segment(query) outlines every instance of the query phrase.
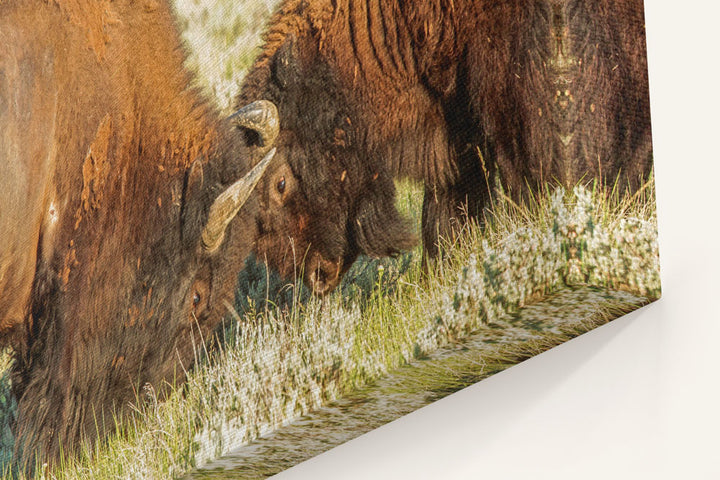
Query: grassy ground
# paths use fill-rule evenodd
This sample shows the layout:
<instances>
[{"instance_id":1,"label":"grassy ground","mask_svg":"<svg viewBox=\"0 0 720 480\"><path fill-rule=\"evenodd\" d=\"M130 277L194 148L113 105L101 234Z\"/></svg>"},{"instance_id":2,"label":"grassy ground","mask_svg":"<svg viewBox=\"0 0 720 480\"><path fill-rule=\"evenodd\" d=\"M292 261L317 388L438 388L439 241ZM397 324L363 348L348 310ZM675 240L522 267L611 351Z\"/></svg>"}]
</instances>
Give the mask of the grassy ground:
<instances>
[{"instance_id":1,"label":"grassy ground","mask_svg":"<svg viewBox=\"0 0 720 480\"><path fill-rule=\"evenodd\" d=\"M233 451L218 462L211 462L188 476L185 480L234 480L263 478L273 475L398 418L544 351L641 306L647 300L624 292L613 292L593 287L574 287L564 289L539 302L504 317L501 321L483 325L469 337L449 344L422 358L416 359L361 387L351 391L320 409L304 415L298 420Z\"/></svg>"},{"instance_id":2,"label":"grassy ground","mask_svg":"<svg viewBox=\"0 0 720 480\"><path fill-rule=\"evenodd\" d=\"M625 290L654 299L660 295L653 182L637 195L622 199L581 188L543 192L530 206L519 207L499 194L483 230L470 226L455 244L446 246L447 260L428 273L421 270L419 248L396 259L361 259L348 274L340 289L323 301L310 297L302 288L284 284L252 259L241 276L236 307L229 315L217 354L206 356L199 350L200 366L190 373L189 381L165 402L158 402L151 388L138 399L135 415L111 439L47 475L57 479L170 478L277 427L416 358L466 336L482 325L532 302L565 285L586 284ZM257 51L259 33L276 0L215 1L176 0L176 6L184 36L190 46L189 67L197 72L200 84L222 109L228 107L243 75ZM401 209L418 222L420 193L417 185L400 183L398 203ZM5 380L0 385L0 439L4 442L12 403ZM497 354L508 363L534 352L532 344Z\"/></svg>"},{"instance_id":3,"label":"grassy ground","mask_svg":"<svg viewBox=\"0 0 720 480\"><path fill-rule=\"evenodd\" d=\"M50 475L58 479L171 478L273 429L443 345L464 338L483 325L569 284L588 284L626 290L655 299L660 294L652 183L640 195L619 200L578 188L573 192L557 190L540 197L532 207L520 208L500 196L483 230L471 226L448 251L448 259L427 275L421 270L418 250L396 259L362 260L337 292L324 300L304 297L291 285L274 293L292 297L288 304L277 306L244 297L245 315L233 311L219 352L202 361L185 386L164 403L158 403L152 390L144 392L133 420L120 428L120 434ZM406 183L401 189L402 208L417 212L415 187ZM508 364L534 345L507 347Z\"/></svg>"}]
</instances>

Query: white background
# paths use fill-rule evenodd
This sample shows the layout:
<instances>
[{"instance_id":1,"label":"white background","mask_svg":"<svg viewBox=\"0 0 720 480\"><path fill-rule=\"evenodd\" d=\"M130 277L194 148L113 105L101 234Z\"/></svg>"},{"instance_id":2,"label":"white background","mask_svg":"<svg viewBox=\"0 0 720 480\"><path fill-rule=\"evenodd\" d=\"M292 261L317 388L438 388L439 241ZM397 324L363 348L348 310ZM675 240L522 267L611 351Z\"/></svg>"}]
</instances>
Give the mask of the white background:
<instances>
[{"instance_id":1,"label":"white background","mask_svg":"<svg viewBox=\"0 0 720 480\"><path fill-rule=\"evenodd\" d=\"M720 222L720 100L720 9L714 1L646 0L646 12L664 299L660 301L304 463L278 476L283 479L569 479L720 479L720 253L719 244Z\"/></svg>"}]
</instances>

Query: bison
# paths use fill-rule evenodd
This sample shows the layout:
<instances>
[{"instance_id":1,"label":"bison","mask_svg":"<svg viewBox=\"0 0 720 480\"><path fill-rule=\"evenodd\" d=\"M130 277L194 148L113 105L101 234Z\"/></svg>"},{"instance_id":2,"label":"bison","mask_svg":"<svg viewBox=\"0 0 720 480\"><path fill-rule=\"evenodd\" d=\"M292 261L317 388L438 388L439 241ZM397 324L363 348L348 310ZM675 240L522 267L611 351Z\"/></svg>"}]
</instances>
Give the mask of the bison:
<instances>
[{"instance_id":1,"label":"bison","mask_svg":"<svg viewBox=\"0 0 720 480\"><path fill-rule=\"evenodd\" d=\"M69 452L111 430L116 416L149 384L155 387L183 381L183 372L194 361L194 348L210 336L233 298L237 275L256 240L258 201L251 192L274 153L269 149L278 130L275 106L263 101L243 108L230 119L224 119L190 86L191 78L183 67L184 56L169 5L164 1L13 0L0 3L0 191L0 342L15 349L11 385L18 402L15 433L17 461L31 467L37 462L56 461L61 452ZM251 132L255 146L245 144ZM264 159L247 173L262 155Z\"/></svg>"},{"instance_id":2,"label":"bison","mask_svg":"<svg viewBox=\"0 0 720 480\"><path fill-rule=\"evenodd\" d=\"M286 272L293 261L312 273L307 279L318 293L328 292L360 251L373 255L391 254L413 243L393 206L393 177L406 176L424 182L422 230L425 258L437 257L439 236L450 237L469 218L480 219L498 187L518 203L549 184L573 185L596 180L605 185L617 184L624 190L636 190L651 171L652 155L643 10L642 0L430 0L419 2L392 0L284 0L272 17L261 53L245 79L238 103L267 99L277 104L281 119L277 163L264 179L263 202L282 214L263 219L265 239L259 244L270 262Z\"/></svg>"}]
</instances>

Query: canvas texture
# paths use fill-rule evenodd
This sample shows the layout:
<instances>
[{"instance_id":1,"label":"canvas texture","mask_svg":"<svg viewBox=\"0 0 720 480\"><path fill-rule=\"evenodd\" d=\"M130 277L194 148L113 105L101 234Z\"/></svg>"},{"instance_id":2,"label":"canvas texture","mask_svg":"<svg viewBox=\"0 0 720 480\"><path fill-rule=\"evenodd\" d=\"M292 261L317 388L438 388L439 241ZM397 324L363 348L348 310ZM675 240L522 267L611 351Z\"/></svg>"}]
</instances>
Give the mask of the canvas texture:
<instances>
[{"instance_id":1,"label":"canvas texture","mask_svg":"<svg viewBox=\"0 0 720 480\"><path fill-rule=\"evenodd\" d=\"M120 0L9 1L0 3L0 405L0 461L4 478L266 478L654 301L661 296L643 0L427 0Z\"/></svg>"}]
</instances>

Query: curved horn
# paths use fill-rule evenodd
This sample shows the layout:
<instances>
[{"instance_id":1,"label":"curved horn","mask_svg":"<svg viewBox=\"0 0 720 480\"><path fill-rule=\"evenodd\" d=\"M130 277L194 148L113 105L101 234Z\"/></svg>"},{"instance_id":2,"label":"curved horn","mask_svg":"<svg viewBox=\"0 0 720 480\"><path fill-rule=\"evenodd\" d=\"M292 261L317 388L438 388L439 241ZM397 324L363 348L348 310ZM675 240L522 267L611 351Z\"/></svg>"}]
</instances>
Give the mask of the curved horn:
<instances>
[{"instance_id":1,"label":"curved horn","mask_svg":"<svg viewBox=\"0 0 720 480\"><path fill-rule=\"evenodd\" d=\"M259 136L260 144L261 147L271 147L276 139L279 132L279 115L276 107L272 102L265 100L258 100L243 107L232 115L230 119L234 122L236 126L256 132Z\"/></svg>"},{"instance_id":2,"label":"curved horn","mask_svg":"<svg viewBox=\"0 0 720 480\"><path fill-rule=\"evenodd\" d=\"M222 243L227 226L237 214L248 198L275 154L276 150L274 147L251 171L220 194L210 208L207 223L202 233L202 241L203 249L209 253L216 251Z\"/></svg>"}]
</instances>

